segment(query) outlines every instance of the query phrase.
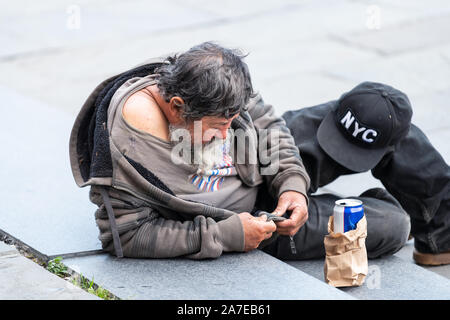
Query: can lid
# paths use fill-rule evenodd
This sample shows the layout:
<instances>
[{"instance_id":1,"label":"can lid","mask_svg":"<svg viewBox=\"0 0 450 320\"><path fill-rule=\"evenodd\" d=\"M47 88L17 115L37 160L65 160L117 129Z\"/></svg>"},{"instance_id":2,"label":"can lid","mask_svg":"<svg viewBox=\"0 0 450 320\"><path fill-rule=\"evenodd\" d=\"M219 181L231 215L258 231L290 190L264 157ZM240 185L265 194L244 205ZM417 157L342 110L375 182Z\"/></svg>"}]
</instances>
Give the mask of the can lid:
<instances>
[{"instance_id":1,"label":"can lid","mask_svg":"<svg viewBox=\"0 0 450 320\"><path fill-rule=\"evenodd\" d=\"M355 199L340 199L335 202L335 204L339 206L350 207L360 206L362 205L362 201Z\"/></svg>"}]
</instances>

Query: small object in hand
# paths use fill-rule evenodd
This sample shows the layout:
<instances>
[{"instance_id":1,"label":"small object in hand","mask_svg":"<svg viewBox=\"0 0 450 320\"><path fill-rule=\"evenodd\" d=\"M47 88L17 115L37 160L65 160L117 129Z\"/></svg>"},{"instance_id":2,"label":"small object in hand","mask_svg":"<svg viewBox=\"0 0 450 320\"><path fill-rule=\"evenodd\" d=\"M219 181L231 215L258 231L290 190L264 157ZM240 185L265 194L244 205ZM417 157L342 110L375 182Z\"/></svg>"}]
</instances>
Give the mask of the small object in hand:
<instances>
[{"instance_id":1,"label":"small object in hand","mask_svg":"<svg viewBox=\"0 0 450 320\"><path fill-rule=\"evenodd\" d=\"M266 215L267 217L267 221L272 221L277 222L286 220L286 218L284 217L278 216L275 214L274 214L264 211L261 210L257 212L258 216Z\"/></svg>"},{"instance_id":2,"label":"small object in hand","mask_svg":"<svg viewBox=\"0 0 450 320\"><path fill-rule=\"evenodd\" d=\"M265 211L259 211L257 212L258 216L266 215L267 217L267 221L272 221L277 222L286 220L287 218L276 215ZM290 236L290 248L293 255L297 254L297 252L293 236Z\"/></svg>"}]
</instances>

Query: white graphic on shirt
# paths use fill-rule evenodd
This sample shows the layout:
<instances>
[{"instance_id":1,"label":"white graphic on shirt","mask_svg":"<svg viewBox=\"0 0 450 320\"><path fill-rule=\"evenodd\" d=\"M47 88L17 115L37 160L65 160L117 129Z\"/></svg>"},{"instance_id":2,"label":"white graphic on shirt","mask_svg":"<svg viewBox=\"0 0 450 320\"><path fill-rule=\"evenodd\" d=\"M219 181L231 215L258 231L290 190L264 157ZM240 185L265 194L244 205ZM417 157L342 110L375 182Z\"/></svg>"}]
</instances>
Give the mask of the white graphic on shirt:
<instances>
[{"instance_id":1,"label":"white graphic on shirt","mask_svg":"<svg viewBox=\"0 0 450 320\"><path fill-rule=\"evenodd\" d=\"M213 192L219 190L226 176L233 176L237 174L236 170L233 164L232 158L229 154L229 145L224 144L222 148L223 157L222 161L211 170L204 170L193 175L189 176L189 181L197 187L197 189L203 192Z\"/></svg>"}]
</instances>

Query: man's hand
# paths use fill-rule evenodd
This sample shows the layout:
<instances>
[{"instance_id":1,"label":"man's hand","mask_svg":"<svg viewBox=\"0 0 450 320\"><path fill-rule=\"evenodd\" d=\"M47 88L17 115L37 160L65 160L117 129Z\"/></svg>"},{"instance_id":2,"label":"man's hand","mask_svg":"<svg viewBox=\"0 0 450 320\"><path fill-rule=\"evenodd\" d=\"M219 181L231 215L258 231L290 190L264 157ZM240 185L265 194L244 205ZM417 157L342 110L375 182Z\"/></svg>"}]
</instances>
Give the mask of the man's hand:
<instances>
[{"instance_id":1,"label":"man's hand","mask_svg":"<svg viewBox=\"0 0 450 320\"><path fill-rule=\"evenodd\" d=\"M287 210L292 212L290 216L287 220L276 223L277 227L277 232L281 235L287 235L291 236L295 235L303 224L307 221L308 217L308 208L306 199L304 195L298 192L294 191L286 191L281 194L278 200L278 204L276 208L273 213L281 217Z\"/></svg>"},{"instance_id":2,"label":"man's hand","mask_svg":"<svg viewBox=\"0 0 450 320\"><path fill-rule=\"evenodd\" d=\"M243 226L244 232L245 242L245 246L244 251L246 252L257 248L262 241L271 237L273 232L276 230L276 224L272 221L267 222L267 216L255 217L246 211L242 213L238 214Z\"/></svg>"}]
</instances>

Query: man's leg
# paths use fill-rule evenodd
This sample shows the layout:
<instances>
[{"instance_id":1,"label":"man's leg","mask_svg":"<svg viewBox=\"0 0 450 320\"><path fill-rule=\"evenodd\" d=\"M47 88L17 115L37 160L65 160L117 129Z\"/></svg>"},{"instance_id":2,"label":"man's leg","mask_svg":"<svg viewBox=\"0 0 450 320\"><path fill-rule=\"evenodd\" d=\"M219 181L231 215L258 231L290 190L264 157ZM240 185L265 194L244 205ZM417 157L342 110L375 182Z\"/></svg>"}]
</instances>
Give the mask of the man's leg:
<instances>
[{"instance_id":1,"label":"man's leg","mask_svg":"<svg viewBox=\"0 0 450 320\"><path fill-rule=\"evenodd\" d=\"M396 151L384 158L372 171L373 175L382 181L387 190L398 200L411 217L412 233L415 243L415 249L424 254L438 254L447 252L447 262L442 259L442 263L450 263L450 169L446 162L420 129L412 123L409 133L396 147Z\"/></svg>"},{"instance_id":2,"label":"man's leg","mask_svg":"<svg viewBox=\"0 0 450 320\"><path fill-rule=\"evenodd\" d=\"M367 221L367 230L366 247L369 258L376 258L394 253L401 249L407 240L410 230L410 222L409 217L400 205L396 199L385 190L380 188L374 188L366 191L358 197L351 197L362 201ZM328 221L333 212L334 202L341 197L331 194L323 194L309 196L310 201L308 210L309 214L308 220L305 224L294 237L298 254L292 254L290 247L290 238L287 236L279 236L276 240L265 247L262 250L280 259L287 260L300 260L322 258L326 255L323 242L325 237L328 233Z\"/></svg>"}]
</instances>

